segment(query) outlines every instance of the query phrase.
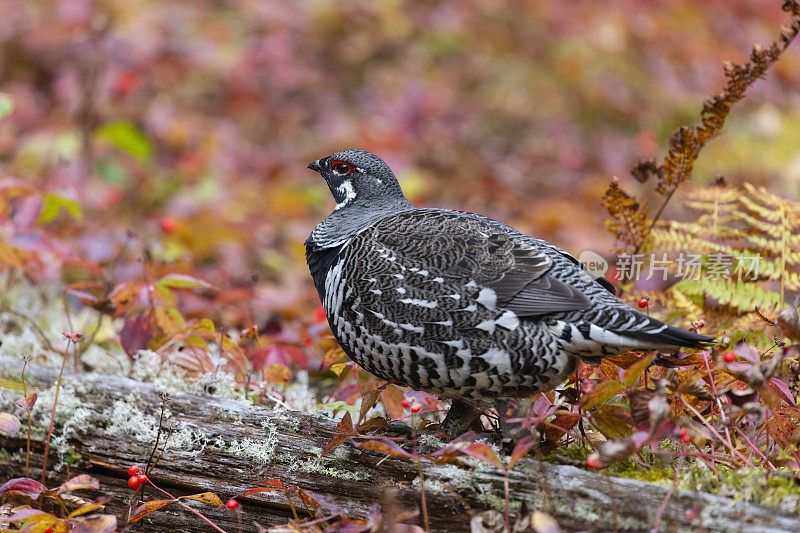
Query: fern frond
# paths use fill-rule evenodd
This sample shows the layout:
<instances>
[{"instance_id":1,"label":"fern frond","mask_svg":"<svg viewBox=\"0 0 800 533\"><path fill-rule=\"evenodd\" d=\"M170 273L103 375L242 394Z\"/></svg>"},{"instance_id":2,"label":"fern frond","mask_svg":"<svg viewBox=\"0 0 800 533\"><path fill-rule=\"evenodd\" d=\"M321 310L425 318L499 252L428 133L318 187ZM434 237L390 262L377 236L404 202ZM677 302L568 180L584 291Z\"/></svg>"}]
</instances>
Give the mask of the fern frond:
<instances>
[{"instance_id":1,"label":"fern frond","mask_svg":"<svg viewBox=\"0 0 800 533\"><path fill-rule=\"evenodd\" d=\"M756 306L765 309L774 309L781 305L780 294L765 290L753 283L747 283L739 280L721 279L705 279L701 280L682 280L671 287L671 293L682 293L684 297L689 298L695 296L711 297L721 305L727 306L735 309L741 313L750 312Z\"/></svg>"}]
</instances>

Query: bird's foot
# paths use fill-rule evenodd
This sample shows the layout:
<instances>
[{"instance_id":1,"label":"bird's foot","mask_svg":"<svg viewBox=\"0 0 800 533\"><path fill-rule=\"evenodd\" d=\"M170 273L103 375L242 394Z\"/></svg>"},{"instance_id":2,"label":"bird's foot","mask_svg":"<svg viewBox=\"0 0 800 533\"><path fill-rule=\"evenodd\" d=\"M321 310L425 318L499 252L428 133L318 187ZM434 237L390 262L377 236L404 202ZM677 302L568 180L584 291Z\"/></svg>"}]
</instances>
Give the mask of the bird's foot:
<instances>
[{"instance_id":1,"label":"bird's foot","mask_svg":"<svg viewBox=\"0 0 800 533\"><path fill-rule=\"evenodd\" d=\"M517 403L508 398L500 398L494 401L494 406L498 414L500 426L499 443L505 449L510 452L518 440L530 434L522 426L522 422L509 422L509 418L515 417L514 411Z\"/></svg>"},{"instance_id":2,"label":"bird's foot","mask_svg":"<svg viewBox=\"0 0 800 533\"><path fill-rule=\"evenodd\" d=\"M451 436L456 437L467 431L477 419L479 415L479 411L474 405L459 399L454 399L446 416L439 428L442 431Z\"/></svg>"}]
</instances>

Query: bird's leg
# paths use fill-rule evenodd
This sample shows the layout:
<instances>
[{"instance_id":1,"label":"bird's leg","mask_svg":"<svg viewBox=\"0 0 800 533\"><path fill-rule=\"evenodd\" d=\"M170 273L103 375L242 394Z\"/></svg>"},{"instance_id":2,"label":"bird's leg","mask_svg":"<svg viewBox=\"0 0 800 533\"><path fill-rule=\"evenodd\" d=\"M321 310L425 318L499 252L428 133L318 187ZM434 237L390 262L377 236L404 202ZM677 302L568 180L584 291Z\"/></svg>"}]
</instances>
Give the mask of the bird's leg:
<instances>
[{"instance_id":1,"label":"bird's leg","mask_svg":"<svg viewBox=\"0 0 800 533\"><path fill-rule=\"evenodd\" d=\"M511 429L507 421L507 413L510 402L510 398L497 398L494 403L494 406L498 414L500 425L501 433L503 441L511 441Z\"/></svg>"},{"instance_id":2,"label":"bird's leg","mask_svg":"<svg viewBox=\"0 0 800 533\"><path fill-rule=\"evenodd\" d=\"M458 399L454 399L448 412L440 427L444 431L449 435L453 436L457 436L467 431L479 414L477 408L472 404L463 400Z\"/></svg>"},{"instance_id":3,"label":"bird's leg","mask_svg":"<svg viewBox=\"0 0 800 533\"><path fill-rule=\"evenodd\" d=\"M523 429L521 422L510 423L508 420L509 416L509 408L512 412L512 417L516 417L524 413L524 409L518 404L518 400L513 400L510 398L499 398L495 400L494 405L499 417L501 434L501 441L504 447L508 447L510 451L515 443L529 433Z\"/></svg>"}]
</instances>

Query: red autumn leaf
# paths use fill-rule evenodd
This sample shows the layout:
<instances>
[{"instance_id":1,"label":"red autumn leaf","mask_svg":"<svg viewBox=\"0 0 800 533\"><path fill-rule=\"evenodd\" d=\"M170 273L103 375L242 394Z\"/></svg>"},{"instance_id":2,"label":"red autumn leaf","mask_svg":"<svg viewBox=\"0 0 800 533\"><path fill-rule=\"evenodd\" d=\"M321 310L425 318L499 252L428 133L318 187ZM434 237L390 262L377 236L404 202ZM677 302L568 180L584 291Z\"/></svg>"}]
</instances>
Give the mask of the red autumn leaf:
<instances>
[{"instance_id":1,"label":"red autumn leaf","mask_svg":"<svg viewBox=\"0 0 800 533\"><path fill-rule=\"evenodd\" d=\"M771 437L784 446L789 445L787 437L795 433L798 428L798 420L800 417L800 410L793 408L785 408L774 411L765 424L765 428L767 432Z\"/></svg>"},{"instance_id":2,"label":"red autumn leaf","mask_svg":"<svg viewBox=\"0 0 800 533\"><path fill-rule=\"evenodd\" d=\"M67 481L58 487L47 492L47 495L57 496L66 492L81 489L98 489L100 486L99 481L87 474L81 474Z\"/></svg>"},{"instance_id":3,"label":"red autumn leaf","mask_svg":"<svg viewBox=\"0 0 800 533\"><path fill-rule=\"evenodd\" d=\"M388 384L381 394L380 399L386 413L390 419L395 419L403 416L404 410L402 403L404 395L402 390L395 385L392 384Z\"/></svg>"},{"instance_id":4,"label":"red autumn leaf","mask_svg":"<svg viewBox=\"0 0 800 533\"><path fill-rule=\"evenodd\" d=\"M306 506L316 509L322 507L322 504L314 497L313 497L308 493L300 489L296 489L296 492Z\"/></svg>"},{"instance_id":5,"label":"red autumn leaf","mask_svg":"<svg viewBox=\"0 0 800 533\"><path fill-rule=\"evenodd\" d=\"M389 424L385 418L378 416L376 416L361 424L359 424L357 428L359 433L365 433L388 427Z\"/></svg>"},{"instance_id":6,"label":"red autumn leaf","mask_svg":"<svg viewBox=\"0 0 800 533\"><path fill-rule=\"evenodd\" d=\"M462 453L487 463L495 467L504 472L505 472L505 468L497 455L489 445L482 443L470 443L469 445L459 448Z\"/></svg>"},{"instance_id":7,"label":"red autumn leaf","mask_svg":"<svg viewBox=\"0 0 800 533\"><path fill-rule=\"evenodd\" d=\"M265 479L258 482L265 485L271 485L269 486L277 487L283 490L286 490L287 488L284 483L279 479L275 478L271 478L269 479Z\"/></svg>"},{"instance_id":8,"label":"red autumn leaf","mask_svg":"<svg viewBox=\"0 0 800 533\"><path fill-rule=\"evenodd\" d=\"M414 456L390 440L381 439L379 440L370 440L357 445L358 448L368 450L373 450L388 454L394 457L401 457L410 458Z\"/></svg>"},{"instance_id":9,"label":"red autumn leaf","mask_svg":"<svg viewBox=\"0 0 800 533\"><path fill-rule=\"evenodd\" d=\"M377 402L382 391L376 388L369 391L363 395L360 410L358 422L359 424L366 419L366 416L368 412Z\"/></svg>"},{"instance_id":10,"label":"red autumn leaf","mask_svg":"<svg viewBox=\"0 0 800 533\"><path fill-rule=\"evenodd\" d=\"M768 385L770 389L774 390L779 396L791 406L795 406L796 404L794 396L789 388L785 382L777 378L772 377L768 382Z\"/></svg>"},{"instance_id":11,"label":"red autumn leaf","mask_svg":"<svg viewBox=\"0 0 800 533\"><path fill-rule=\"evenodd\" d=\"M220 507L224 507L225 505L221 500L215 493L211 492L206 492L202 493L180 497L180 499L186 499L198 501L212 505Z\"/></svg>"},{"instance_id":12,"label":"red autumn leaf","mask_svg":"<svg viewBox=\"0 0 800 533\"><path fill-rule=\"evenodd\" d=\"M36 500L41 493L47 491L46 486L30 478L15 478L8 481L0 487L0 497L9 492L13 492L25 495L34 500Z\"/></svg>"},{"instance_id":13,"label":"red autumn leaf","mask_svg":"<svg viewBox=\"0 0 800 533\"><path fill-rule=\"evenodd\" d=\"M25 408L30 409L34 406L36 402L38 397L37 393L32 393L26 397L15 400L15 405Z\"/></svg>"},{"instance_id":14,"label":"red autumn leaf","mask_svg":"<svg viewBox=\"0 0 800 533\"><path fill-rule=\"evenodd\" d=\"M321 456L325 457L342 444L353 437L352 435L342 434L337 434L332 437L326 444L322 451Z\"/></svg>"},{"instance_id":15,"label":"red autumn leaf","mask_svg":"<svg viewBox=\"0 0 800 533\"><path fill-rule=\"evenodd\" d=\"M135 313L125 319L122 330L120 334L120 342L127 355L132 359L136 358L138 351L146 349L154 335L154 325L148 313L141 312Z\"/></svg>"},{"instance_id":16,"label":"red autumn leaf","mask_svg":"<svg viewBox=\"0 0 800 533\"><path fill-rule=\"evenodd\" d=\"M285 492L284 489L277 488L271 487L256 487L258 488L249 489L239 494L238 496L245 496L253 494L261 493L276 492Z\"/></svg>"},{"instance_id":17,"label":"red autumn leaf","mask_svg":"<svg viewBox=\"0 0 800 533\"><path fill-rule=\"evenodd\" d=\"M538 443L537 439L534 439L533 436L526 436L519 440L513 450L508 465L508 471L532 448Z\"/></svg>"},{"instance_id":18,"label":"red autumn leaf","mask_svg":"<svg viewBox=\"0 0 800 533\"><path fill-rule=\"evenodd\" d=\"M153 500L145 503L136 508L128 520L131 522L135 522L147 515L165 506L175 502L175 500Z\"/></svg>"},{"instance_id":19,"label":"red autumn leaf","mask_svg":"<svg viewBox=\"0 0 800 533\"><path fill-rule=\"evenodd\" d=\"M552 421L546 424L545 431L545 436L548 442L556 442L564 435L570 431L583 418L580 414L567 411L558 411Z\"/></svg>"},{"instance_id":20,"label":"red autumn leaf","mask_svg":"<svg viewBox=\"0 0 800 533\"><path fill-rule=\"evenodd\" d=\"M351 418L350 412L346 411L342 419L338 424L336 429L342 432L352 435L356 434Z\"/></svg>"}]
</instances>

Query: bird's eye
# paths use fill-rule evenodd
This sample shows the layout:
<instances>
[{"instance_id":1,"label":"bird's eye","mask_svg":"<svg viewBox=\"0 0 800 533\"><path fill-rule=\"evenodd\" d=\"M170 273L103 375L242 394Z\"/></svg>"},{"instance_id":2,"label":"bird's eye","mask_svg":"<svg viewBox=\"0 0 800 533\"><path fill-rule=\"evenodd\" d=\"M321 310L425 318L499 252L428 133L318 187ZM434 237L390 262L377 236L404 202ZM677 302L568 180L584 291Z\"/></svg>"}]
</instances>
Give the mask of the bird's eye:
<instances>
[{"instance_id":1,"label":"bird's eye","mask_svg":"<svg viewBox=\"0 0 800 533\"><path fill-rule=\"evenodd\" d=\"M354 170L353 166L343 161L332 161L331 166L332 170L338 175L344 175Z\"/></svg>"}]
</instances>

